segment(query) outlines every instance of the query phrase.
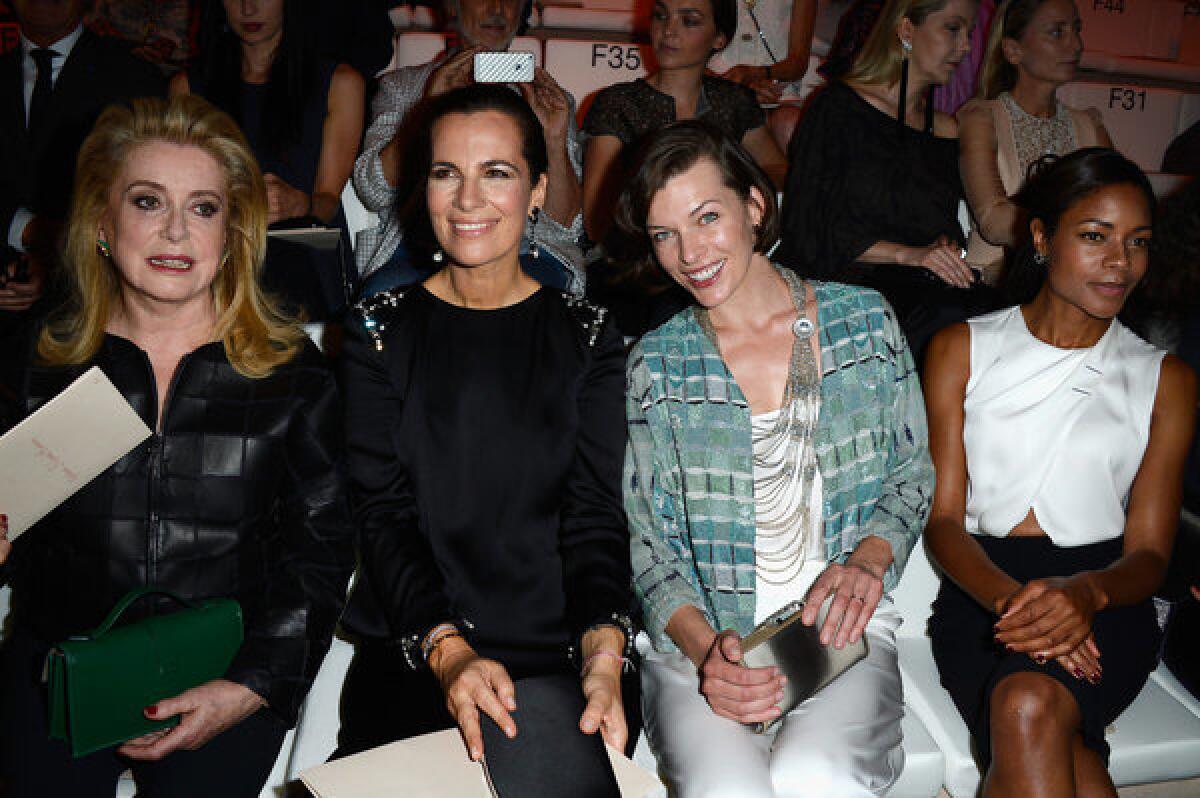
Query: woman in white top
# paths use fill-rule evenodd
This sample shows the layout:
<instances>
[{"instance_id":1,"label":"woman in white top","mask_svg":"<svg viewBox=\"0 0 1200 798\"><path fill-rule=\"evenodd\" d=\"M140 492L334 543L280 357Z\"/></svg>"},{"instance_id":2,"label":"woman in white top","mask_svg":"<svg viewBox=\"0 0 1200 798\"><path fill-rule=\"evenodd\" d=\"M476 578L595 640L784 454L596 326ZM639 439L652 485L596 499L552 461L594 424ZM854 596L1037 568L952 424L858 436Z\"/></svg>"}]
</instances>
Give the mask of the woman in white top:
<instances>
[{"instance_id":1,"label":"woman in white top","mask_svg":"<svg viewBox=\"0 0 1200 798\"><path fill-rule=\"evenodd\" d=\"M1028 214L1034 252L1029 268L1041 271L1042 284L1031 301L947 328L930 343L925 380L931 448L937 474L933 511L926 532L929 550L946 575L929 627L941 679L971 729L986 772L983 796L1117 796L1106 768L1105 728L1133 701L1156 662L1160 635L1150 598L1165 577L1179 510L1182 470L1194 423L1196 380L1188 366L1139 339L1115 318L1146 270L1154 202L1150 186L1139 168L1111 149L1088 148L1049 163L1018 197Z\"/></svg>"},{"instance_id":2,"label":"woman in white top","mask_svg":"<svg viewBox=\"0 0 1200 798\"><path fill-rule=\"evenodd\" d=\"M817 0L737 0L737 28L730 42L710 59L709 68L726 78L754 89L761 103L777 103L789 84L799 82L807 72L817 13Z\"/></svg>"},{"instance_id":3,"label":"woman in white top","mask_svg":"<svg viewBox=\"0 0 1200 798\"><path fill-rule=\"evenodd\" d=\"M959 110L960 169L972 220L967 252L967 264L981 272L987 283L996 283L1004 267L1005 250L1021 243L1028 234L1026 218L1011 197L1020 189L1030 165L1046 154L1065 155L1079 148L1113 145L1096 109L1078 110L1065 106L1055 97L1058 89L1074 78L1083 48L1079 14L1073 0L1009 0L997 9L981 69L978 97Z\"/></svg>"}]
</instances>

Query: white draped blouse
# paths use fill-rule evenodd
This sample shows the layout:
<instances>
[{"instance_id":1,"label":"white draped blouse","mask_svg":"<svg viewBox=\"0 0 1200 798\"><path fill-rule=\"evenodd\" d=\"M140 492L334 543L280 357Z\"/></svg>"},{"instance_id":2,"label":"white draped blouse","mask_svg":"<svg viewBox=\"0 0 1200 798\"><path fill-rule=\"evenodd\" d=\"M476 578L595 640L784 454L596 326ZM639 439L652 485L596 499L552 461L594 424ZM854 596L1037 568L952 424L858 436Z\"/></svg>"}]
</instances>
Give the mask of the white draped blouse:
<instances>
[{"instance_id":1,"label":"white draped blouse","mask_svg":"<svg viewBox=\"0 0 1200 798\"><path fill-rule=\"evenodd\" d=\"M1149 345L1115 319L1094 347L1061 350L1032 335L1018 306L970 319L970 374L964 402L964 440L969 480L965 523L968 533L1005 537L1032 509L1041 527L1057 546L1073 547L1118 538L1124 533L1126 503L1148 442L1151 416L1164 351Z\"/></svg>"}]
</instances>

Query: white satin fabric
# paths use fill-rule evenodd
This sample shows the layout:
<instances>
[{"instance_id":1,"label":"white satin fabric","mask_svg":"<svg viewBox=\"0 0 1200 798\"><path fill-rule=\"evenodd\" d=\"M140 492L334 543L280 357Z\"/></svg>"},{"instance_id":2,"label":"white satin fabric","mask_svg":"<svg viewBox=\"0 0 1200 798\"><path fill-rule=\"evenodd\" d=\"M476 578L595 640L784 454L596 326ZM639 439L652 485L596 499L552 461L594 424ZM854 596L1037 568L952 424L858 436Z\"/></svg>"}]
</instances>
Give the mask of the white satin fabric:
<instances>
[{"instance_id":1,"label":"white satin fabric","mask_svg":"<svg viewBox=\"0 0 1200 798\"><path fill-rule=\"evenodd\" d=\"M643 653L642 678L644 724L649 740L671 789L677 798L867 798L886 795L903 770L902 737L903 695L894 637L901 620L890 599L885 596L867 627L868 656L819 693L800 705L762 736L713 712L700 692L696 669L683 654L656 652L643 634L639 638L639 650Z\"/></svg>"},{"instance_id":2,"label":"white satin fabric","mask_svg":"<svg viewBox=\"0 0 1200 798\"><path fill-rule=\"evenodd\" d=\"M1129 493L1145 451L1163 351L1148 345L1115 319L1096 345L1085 349L1060 349L1041 341L1031 334L1019 306L970 319L971 369L964 404L964 441L969 478L965 525L969 533L1004 537L1032 510L1042 528L1056 545L1071 547L1113 539L1123 534Z\"/></svg>"}]
</instances>

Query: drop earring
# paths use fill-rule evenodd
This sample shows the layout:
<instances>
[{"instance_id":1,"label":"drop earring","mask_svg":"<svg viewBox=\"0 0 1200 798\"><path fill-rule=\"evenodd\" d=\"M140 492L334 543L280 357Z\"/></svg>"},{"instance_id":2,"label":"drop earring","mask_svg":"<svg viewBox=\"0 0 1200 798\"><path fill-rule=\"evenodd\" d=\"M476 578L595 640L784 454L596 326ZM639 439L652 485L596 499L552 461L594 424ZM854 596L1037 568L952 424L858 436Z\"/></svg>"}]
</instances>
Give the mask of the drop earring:
<instances>
[{"instance_id":1,"label":"drop earring","mask_svg":"<svg viewBox=\"0 0 1200 798\"><path fill-rule=\"evenodd\" d=\"M444 255L443 251L439 248L433 252L431 258L435 263L439 264L443 263L444 259Z\"/></svg>"},{"instance_id":2,"label":"drop earring","mask_svg":"<svg viewBox=\"0 0 1200 798\"><path fill-rule=\"evenodd\" d=\"M901 71L899 85L897 118L902 128L905 124L907 93L907 88L909 73L910 58L912 50L912 42L901 38L902 56Z\"/></svg>"},{"instance_id":3,"label":"drop earring","mask_svg":"<svg viewBox=\"0 0 1200 798\"><path fill-rule=\"evenodd\" d=\"M111 258L111 250L107 241L102 238L97 238L96 245L97 252L104 258Z\"/></svg>"},{"instance_id":4,"label":"drop earring","mask_svg":"<svg viewBox=\"0 0 1200 798\"><path fill-rule=\"evenodd\" d=\"M529 225L530 229L529 236L529 250L532 258L537 259L540 257L540 248L538 242L536 226L540 215L540 208L534 207L531 211L529 217Z\"/></svg>"}]
</instances>

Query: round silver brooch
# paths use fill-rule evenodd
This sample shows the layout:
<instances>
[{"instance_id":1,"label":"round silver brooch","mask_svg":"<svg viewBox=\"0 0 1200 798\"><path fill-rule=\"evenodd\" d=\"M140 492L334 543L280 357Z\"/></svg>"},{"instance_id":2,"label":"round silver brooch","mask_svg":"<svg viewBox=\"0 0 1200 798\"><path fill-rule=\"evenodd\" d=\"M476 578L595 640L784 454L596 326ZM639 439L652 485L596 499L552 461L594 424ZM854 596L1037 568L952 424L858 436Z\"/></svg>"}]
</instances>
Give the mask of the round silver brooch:
<instances>
[{"instance_id":1,"label":"round silver brooch","mask_svg":"<svg viewBox=\"0 0 1200 798\"><path fill-rule=\"evenodd\" d=\"M806 338L810 336L814 329L814 324L807 316L801 316L792 324L792 331L797 338Z\"/></svg>"}]
</instances>

